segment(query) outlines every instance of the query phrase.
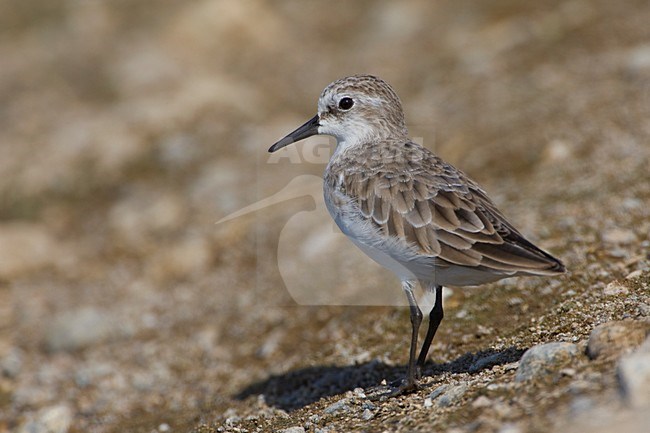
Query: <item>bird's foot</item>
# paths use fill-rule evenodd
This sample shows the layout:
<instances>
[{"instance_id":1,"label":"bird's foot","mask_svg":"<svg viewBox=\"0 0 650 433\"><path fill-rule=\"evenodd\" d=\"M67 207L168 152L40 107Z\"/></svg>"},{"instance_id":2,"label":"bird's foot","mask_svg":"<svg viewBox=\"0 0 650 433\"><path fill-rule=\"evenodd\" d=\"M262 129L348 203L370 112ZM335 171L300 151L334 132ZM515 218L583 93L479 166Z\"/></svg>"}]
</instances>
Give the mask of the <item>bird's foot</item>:
<instances>
[{"instance_id":1,"label":"bird's foot","mask_svg":"<svg viewBox=\"0 0 650 433\"><path fill-rule=\"evenodd\" d=\"M387 384L382 384L371 388L366 392L366 396L373 401L384 401L390 398L408 394L417 391L419 388L419 383L415 380L403 379Z\"/></svg>"}]
</instances>

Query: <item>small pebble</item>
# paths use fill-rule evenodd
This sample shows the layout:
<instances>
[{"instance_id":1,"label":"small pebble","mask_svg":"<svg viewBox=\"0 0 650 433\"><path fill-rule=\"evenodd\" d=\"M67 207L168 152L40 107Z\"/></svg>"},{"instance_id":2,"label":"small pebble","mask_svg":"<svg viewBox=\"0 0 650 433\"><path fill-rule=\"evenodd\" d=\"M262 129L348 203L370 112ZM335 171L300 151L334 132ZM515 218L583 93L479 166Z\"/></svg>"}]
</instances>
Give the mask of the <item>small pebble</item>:
<instances>
[{"instance_id":1,"label":"small pebble","mask_svg":"<svg viewBox=\"0 0 650 433\"><path fill-rule=\"evenodd\" d=\"M445 392L450 386L449 384L445 384L438 387L433 391L429 394L428 398L432 400L436 399L439 396Z\"/></svg>"},{"instance_id":2,"label":"small pebble","mask_svg":"<svg viewBox=\"0 0 650 433\"><path fill-rule=\"evenodd\" d=\"M374 417L374 413L370 410L369 409L365 409L361 415L362 419L366 420L366 421L371 419Z\"/></svg>"},{"instance_id":3,"label":"small pebble","mask_svg":"<svg viewBox=\"0 0 650 433\"><path fill-rule=\"evenodd\" d=\"M626 249L625 248L617 247L613 247L606 250L606 253L609 257L614 258L622 259L627 257L628 253ZM601 273L604 277L605 273Z\"/></svg>"},{"instance_id":4,"label":"small pebble","mask_svg":"<svg viewBox=\"0 0 650 433\"><path fill-rule=\"evenodd\" d=\"M571 377L575 376L576 372L576 370L572 368L564 368L560 370L560 374L561 374L564 376Z\"/></svg>"},{"instance_id":5,"label":"small pebble","mask_svg":"<svg viewBox=\"0 0 650 433\"><path fill-rule=\"evenodd\" d=\"M345 413L350 411L350 408L347 403L348 403L348 399L345 399L345 398L331 404L327 407L324 410L324 412L331 415L334 414L341 413Z\"/></svg>"},{"instance_id":6,"label":"small pebble","mask_svg":"<svg viewBox=\"0 0 650 433\"><path fill-rule=\"evenodd\" d=\"M286 332L280 329L276 329L268 335L262 343L256 353L259 358L265 359L273 355L279 347L282 340L286 336Z\"/></svg>"},{"instance_id":7,"label":"small pebble","mask_svg":"<svg viewBox=\"0 0 650 433\"><path fill-rule=\"evenodd\" d=\"M72 410L67 405L57 405L44 408L37 413L34 418L29 420L18 429L18 433L67 433L71 426L73 418Z\"/></svg>"},{"instance_id":8,"label":"small pebble","mask_svg":"<svg viewBox=\"0 0 650 433\"><path fill-rule=\"evenodd\" d=\"M227 426L228 425L231 426L241 421L241 417L237 416L234 416L226 418L225 422Z\"/></svg>"},{"instance_id":9,"label":"small pebble","mask_svg":"<svg viewBox=\"0 0 650 433\"><path fill-rule=\"evenodd\" d=\"M472 403L472 407L477 408L481 408L488 407L492 405L492 400L485 396L479 396L479 397L475 399Z\"/></svg>"},{"instance_id":10,"label":"small pebble","mask_svg":"<svg viewBox=\"0 0 650 433\"><path fill-rule=\"evenodd\" d=\"M466 392L469 387L465 384L460 384L453 386L449 387L436 401L437 407L448 407L453 405L461 400L463 396Z\"/></svg>"},{"instance_id":11,"label":"small pebble","mask_svg":"<svg viewBox=\"0 0 650 433\"><path fill-rule=\"evenodd\" d=\"M300 426L294 426L278 431L281 433L305 433L305 431L304 427Z\"/></svg>"},{"instance_id":12,"label":"small pebble","mask_svg":"<svg viewBox=\"0 0 650 433\"><path fill-rule=\"evenodd\" d=\"M498 431L498 433L521 433L521 428L515 424L509 423L505 423Z\"/></svg>"},{"instance_id":13,"label":"small pebble","mask_svg":"<svg viewBox=\"0 0 650 433\"><path fill-rule=\"evenodd\" d=\"M607 284L603 290L603 294L607 296L614 296L623 294L627 294L630 290L625 286L618 282L614 281Z\"/></svg>"},{"instance_id":14,"label":"small pebble","mask_svg":"<svg viewBox=\"0 0 650 433\"><path fill-rule=\"evenodd\" d=\"M638 269L640 270L636 270L628 274L625 278L628 280L630 280L638 278L642 276L644 272L645 271Z\"/></svg>"},{"instance_id":15,"label":"small pebble","mask_svg":"<svg viewBox=\"0 0 650 433\"><path fill-rule=\"evenodd\" d=\"M637 305L637 309L640 315L645 317L650 316L650 304L644 303L640 303Z\"/></svg>"},{"instance_id":16,"label":"small pebble","mask_svg":"<svg viewBox=\"0 0 650 433\"><path fill-rule=\"evenodd\" d=\"M588 340L587 353L590 359L595 359L601 357L615 357L631 350L643 343L650 330L650 323L642 321L614 321L602 324L593 329Z\"/></svg>"},{"instance_id":17,"label":"small pebble","mask_svg":"<svg viewBox=\"0 0 650 433\"><path fill-rule=\"evenodd\" d=\"M515 378L515 382L521 382L556 374L560 370L569 364L578 355L579 351L577 344L562 342L553 342L535 346L524 353L520 361Z\"/></svg>"}]
</instances>

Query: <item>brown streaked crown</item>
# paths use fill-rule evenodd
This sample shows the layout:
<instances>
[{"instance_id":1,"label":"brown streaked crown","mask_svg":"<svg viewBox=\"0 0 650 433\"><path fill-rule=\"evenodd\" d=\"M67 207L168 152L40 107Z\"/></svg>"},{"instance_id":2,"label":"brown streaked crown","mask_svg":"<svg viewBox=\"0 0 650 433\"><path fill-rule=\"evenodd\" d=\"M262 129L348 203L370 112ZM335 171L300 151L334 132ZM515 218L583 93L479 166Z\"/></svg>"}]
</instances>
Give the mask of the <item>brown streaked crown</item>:
<instances>
[{"instance_id":1,"label":"brown streaked crown","mask_svg":"<svg viewBox=\"0 0 650 433\"><path fill-rule=\"evenodd\" d=\"M322 133L328 134L327 123L335 123L346 128L349 133L353 134L357 131L363 131L374 138L378 138L394 136L404 137L408 135L400 99L390 85L382 79L372 75L354 75L334 81L324 89L319 99L318 110L321 123L325 128ZM351 97L354 101L354 106L349 110L342 110L337 106L343 97ZM332 131L332 135L339 135Z\"/></svg>"}]
</instances>

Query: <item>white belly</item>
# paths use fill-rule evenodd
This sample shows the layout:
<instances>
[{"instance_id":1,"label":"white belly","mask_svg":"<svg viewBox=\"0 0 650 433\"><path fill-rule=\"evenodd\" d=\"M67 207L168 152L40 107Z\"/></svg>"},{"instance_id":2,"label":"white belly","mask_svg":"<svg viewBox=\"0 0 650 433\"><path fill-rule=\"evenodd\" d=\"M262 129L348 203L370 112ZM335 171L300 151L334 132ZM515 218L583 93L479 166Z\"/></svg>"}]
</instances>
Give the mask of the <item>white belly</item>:
<instances>
[{"instance_id":1,"label":"white belly","mask_svg":"<svg viewBox=\"0 0 650 433\"><path fill-rule=\"evenodd\" d=\"M379 264L392 272L401 280L413 280L414 278L418 278L404 263L397 260L389 254L389 252L373 246L368 245L357 239L348 235L348 238L369 257Z\"/></svg>"}]
</instances>

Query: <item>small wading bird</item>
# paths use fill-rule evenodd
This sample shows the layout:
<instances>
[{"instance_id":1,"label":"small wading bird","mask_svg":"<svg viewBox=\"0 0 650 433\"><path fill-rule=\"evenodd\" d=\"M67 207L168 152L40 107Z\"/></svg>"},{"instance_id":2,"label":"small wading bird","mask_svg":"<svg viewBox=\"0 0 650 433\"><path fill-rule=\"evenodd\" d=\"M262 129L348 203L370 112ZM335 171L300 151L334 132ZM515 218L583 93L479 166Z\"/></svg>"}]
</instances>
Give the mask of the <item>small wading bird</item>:
<instances>
[{"instance_id":1,"label":"small wading bird","mask_svg":"<svg viewBox=\"0 0 650 433\"><path fill-rule=\"evenodd\" d=\"M412 330L407 377L389 393L395 395L416 389L421 368L425 363L432 340L443 317L442 286L474 286L513 276L540 275L546 276L562 274L566 269L560 261L531 243L506 219L483 190L462 172L439 158L427 149L409 139L400 100L392 88L384 81L372 75L359 75L338 79L325 88L318 101L318 114L272 146L268 152L274 152L294 142L319 134L335 136L337 145L324 173L324 196L327 209L343 233L371 258L394 273L399 279L409 302ZM416 359L418 332L423 316L413 293L416 280L426 290L435 292L435 303L430 313L428 329L421 349Z\"/></svg>"}]
</instances>

